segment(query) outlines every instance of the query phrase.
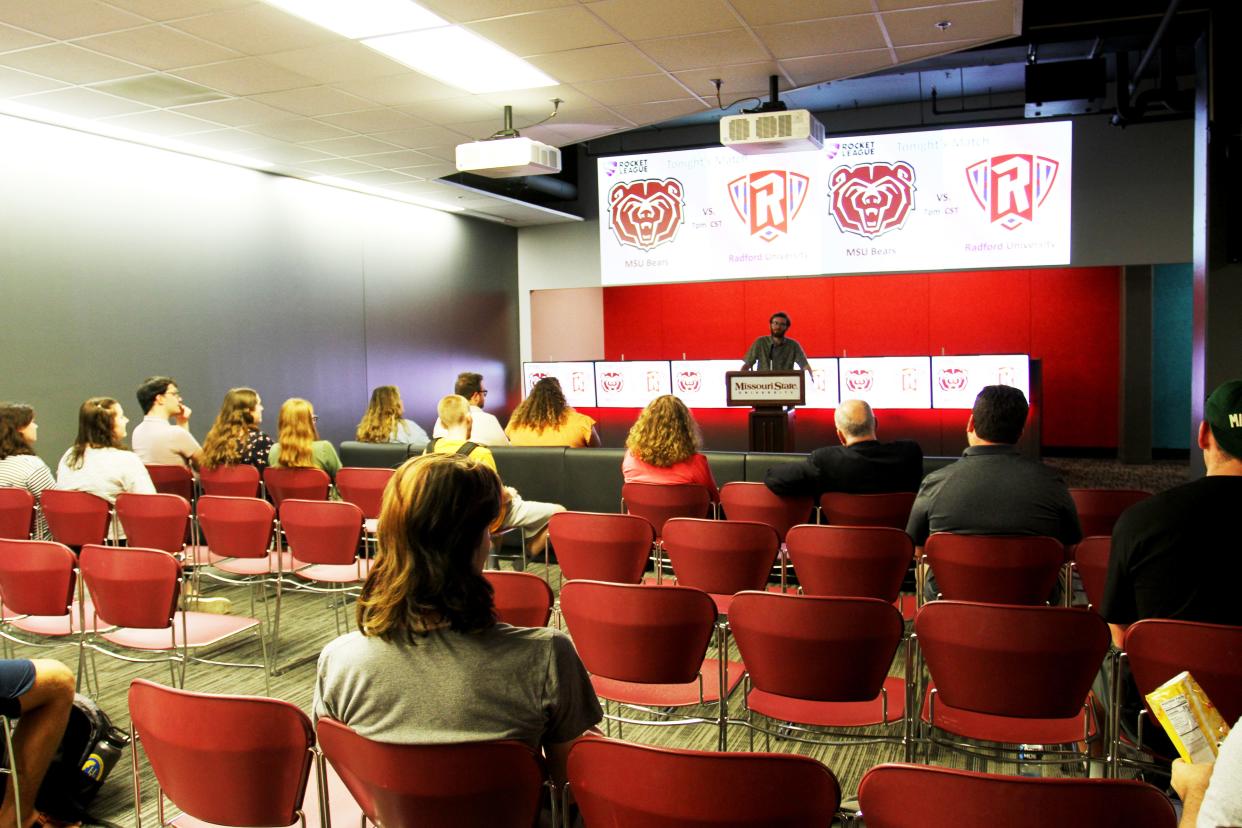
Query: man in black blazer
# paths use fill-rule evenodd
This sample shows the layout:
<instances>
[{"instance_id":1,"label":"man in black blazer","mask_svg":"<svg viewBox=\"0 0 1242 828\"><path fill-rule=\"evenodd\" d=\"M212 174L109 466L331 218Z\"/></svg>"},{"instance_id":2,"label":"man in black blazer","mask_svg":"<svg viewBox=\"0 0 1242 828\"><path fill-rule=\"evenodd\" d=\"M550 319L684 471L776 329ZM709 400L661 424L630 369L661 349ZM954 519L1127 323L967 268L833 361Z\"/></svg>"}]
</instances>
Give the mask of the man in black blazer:
<instances>
[{"instance_id":1,"label":"man in black blazer","mask_svg":"<svg viewBox=\"0 0 1242 828\"><path fill-rule=\"evenodd\" d=\"M776 495L818 495L829 491L862 494L897 492L917 492L923 475L921 449L917 442L907 440L884 442L877 441L875 416L870 406L862 400L845 400L836 408L834 420L837 435L842 445L816 449L804 463L789 463L767 469L765 484Z\"/></svg>"}]
</instances>

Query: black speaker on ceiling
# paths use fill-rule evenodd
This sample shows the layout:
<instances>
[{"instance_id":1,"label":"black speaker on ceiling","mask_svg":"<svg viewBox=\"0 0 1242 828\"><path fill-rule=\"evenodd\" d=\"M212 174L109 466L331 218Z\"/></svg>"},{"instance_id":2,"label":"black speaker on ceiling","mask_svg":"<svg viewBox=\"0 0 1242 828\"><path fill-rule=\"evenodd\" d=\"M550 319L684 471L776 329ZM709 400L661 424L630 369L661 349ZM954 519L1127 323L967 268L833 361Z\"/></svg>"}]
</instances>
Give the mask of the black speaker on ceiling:
<instances>
[{"instance_id":1,"label":"black speaker on ceiling","mask_svg":"<svg viewBox=\"0 0 1242 828\"><path fill-rule=\"evenodd\" d=\"M1044 63L1028 63L1025 67L1025 87L1026 117L1031 118L1098 112L1106 96L1107 76L1105 61L1103 57L1098 58Z\"/></svg>"}]
</instances>

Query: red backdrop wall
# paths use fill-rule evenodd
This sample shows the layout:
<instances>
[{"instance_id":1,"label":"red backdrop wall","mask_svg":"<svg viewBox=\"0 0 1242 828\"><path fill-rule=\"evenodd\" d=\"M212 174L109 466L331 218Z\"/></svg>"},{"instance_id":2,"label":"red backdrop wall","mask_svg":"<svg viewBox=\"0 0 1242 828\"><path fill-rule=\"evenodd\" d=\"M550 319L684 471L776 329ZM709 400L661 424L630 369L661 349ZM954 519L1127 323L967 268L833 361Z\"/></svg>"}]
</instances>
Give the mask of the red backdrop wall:
<instances>
[{"instance_id":1,"label":"red backdrop wall","mask_svg":"<svg viewBox=\"0 0 1242 828\"><path fill-rule=\"evenodd\" d=\"M769 314L782 309L792 316L791 336L799 340L809 355L877 356L923 354L1027 353L1043 362L1042 442L1045 446L1114 447L1117 443L1119 376L1119 268L1066 268L827 277L605 288L604 293L605 359L739 359L755 336L766 333ZM912 418L925 427L939 420L948 450L953 450L965 423L965 411L883 413L880 420L893 425ZM800 435L805 423L818 433L829 418L806 410L799 414ZM740 412L719 412L728 420ZM886 437L900 437L889 427Z\"/></svg>"}]
</instances>

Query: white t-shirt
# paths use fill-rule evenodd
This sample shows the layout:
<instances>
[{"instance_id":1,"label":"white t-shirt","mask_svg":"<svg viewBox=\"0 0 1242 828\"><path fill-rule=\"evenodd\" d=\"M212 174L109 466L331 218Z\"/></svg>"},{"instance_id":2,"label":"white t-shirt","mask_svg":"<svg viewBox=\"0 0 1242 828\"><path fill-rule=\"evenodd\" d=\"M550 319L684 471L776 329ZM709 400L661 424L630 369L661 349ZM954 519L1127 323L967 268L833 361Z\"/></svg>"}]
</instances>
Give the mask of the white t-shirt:
<instances>
[{"instance_id":1,"label":"white t-shirt","mask_svg":"<svg viewBox=\"0 0 1242 828\"><path fill-rule=\"evenodd\" d=\"M144 463L154 465L190 465L190 459L201 450L201 446L187 429L173 425L165 418L145 416L142 422L135 427L131 439L133 451Z\"/></svg>"},{"instance_id":2,"label":"white t-shirt","mask_svg":"<svg viewBox=\"0 0 1242 828\"><path fill-rule=\"evenodd\" d=\"M145 494L155 494L156 490L142 461L135 453L124 449L87 447L84 453L80 467L72 468L69 464L72 448L65 453L59 462L56 489L89 492L114 504L118 494L125 492ZM120 537L125 537L119 530L119 524L115 520L113 530Z\"/></svg>"},{"instance_id":3,"label":"white t-shirt","mask_svg":"<svg viewBox=\"0 0 1242 828\"><path fill-rule=\"evenodd\" d=\"M470 409L472 420L471 441L485 446L509 446L510 442L497 418L476 406L471 405ZM448 432L437 417L433 430L433 437L443 437Z\"/></svg>"},{"instance_id":4,"label":"white t-shirt","mask_svg":"<svg viewBox=\"0 0 1242 828\"><path fill-rule=\"evenodd\" d=\"M425 431L413 421L408 419L399 419L395 426L389 442L405 444L424 445L428 443L429 439Z\"/></svg>"},{"instance_id":5,"label":"white t-shirt","mask_svg":"<svg viewBox=\"0 0 1242 828\"><path fill-rule=\"evenodd\" d=\"M1215 828L1219 826L1231 826L1242 825L1242 718L1240 718L1221 745L1207 790L1201 805L1196 824L1197 828Z\"/></svg>"}]
</instances>

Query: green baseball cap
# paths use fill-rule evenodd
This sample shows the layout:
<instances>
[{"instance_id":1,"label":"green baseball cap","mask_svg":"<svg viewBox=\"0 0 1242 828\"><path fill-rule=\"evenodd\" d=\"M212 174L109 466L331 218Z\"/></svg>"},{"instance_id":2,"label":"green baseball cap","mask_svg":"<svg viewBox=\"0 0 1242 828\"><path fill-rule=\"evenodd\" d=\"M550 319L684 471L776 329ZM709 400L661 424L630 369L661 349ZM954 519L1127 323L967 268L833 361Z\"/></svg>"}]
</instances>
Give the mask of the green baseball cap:
<instances>
[{"instance_id":1,"label":"green baseball cap","mask_svg":"<svg viewBox=\"0 0 1242 828\"><path fill-rule=\"evenodd\" d=\"M1242 459L1242 380L1234 380L1223 383L1214 390L1205 403L1204 416L1218 444L1233 457Z\"/></svg>"}]
</instances>

